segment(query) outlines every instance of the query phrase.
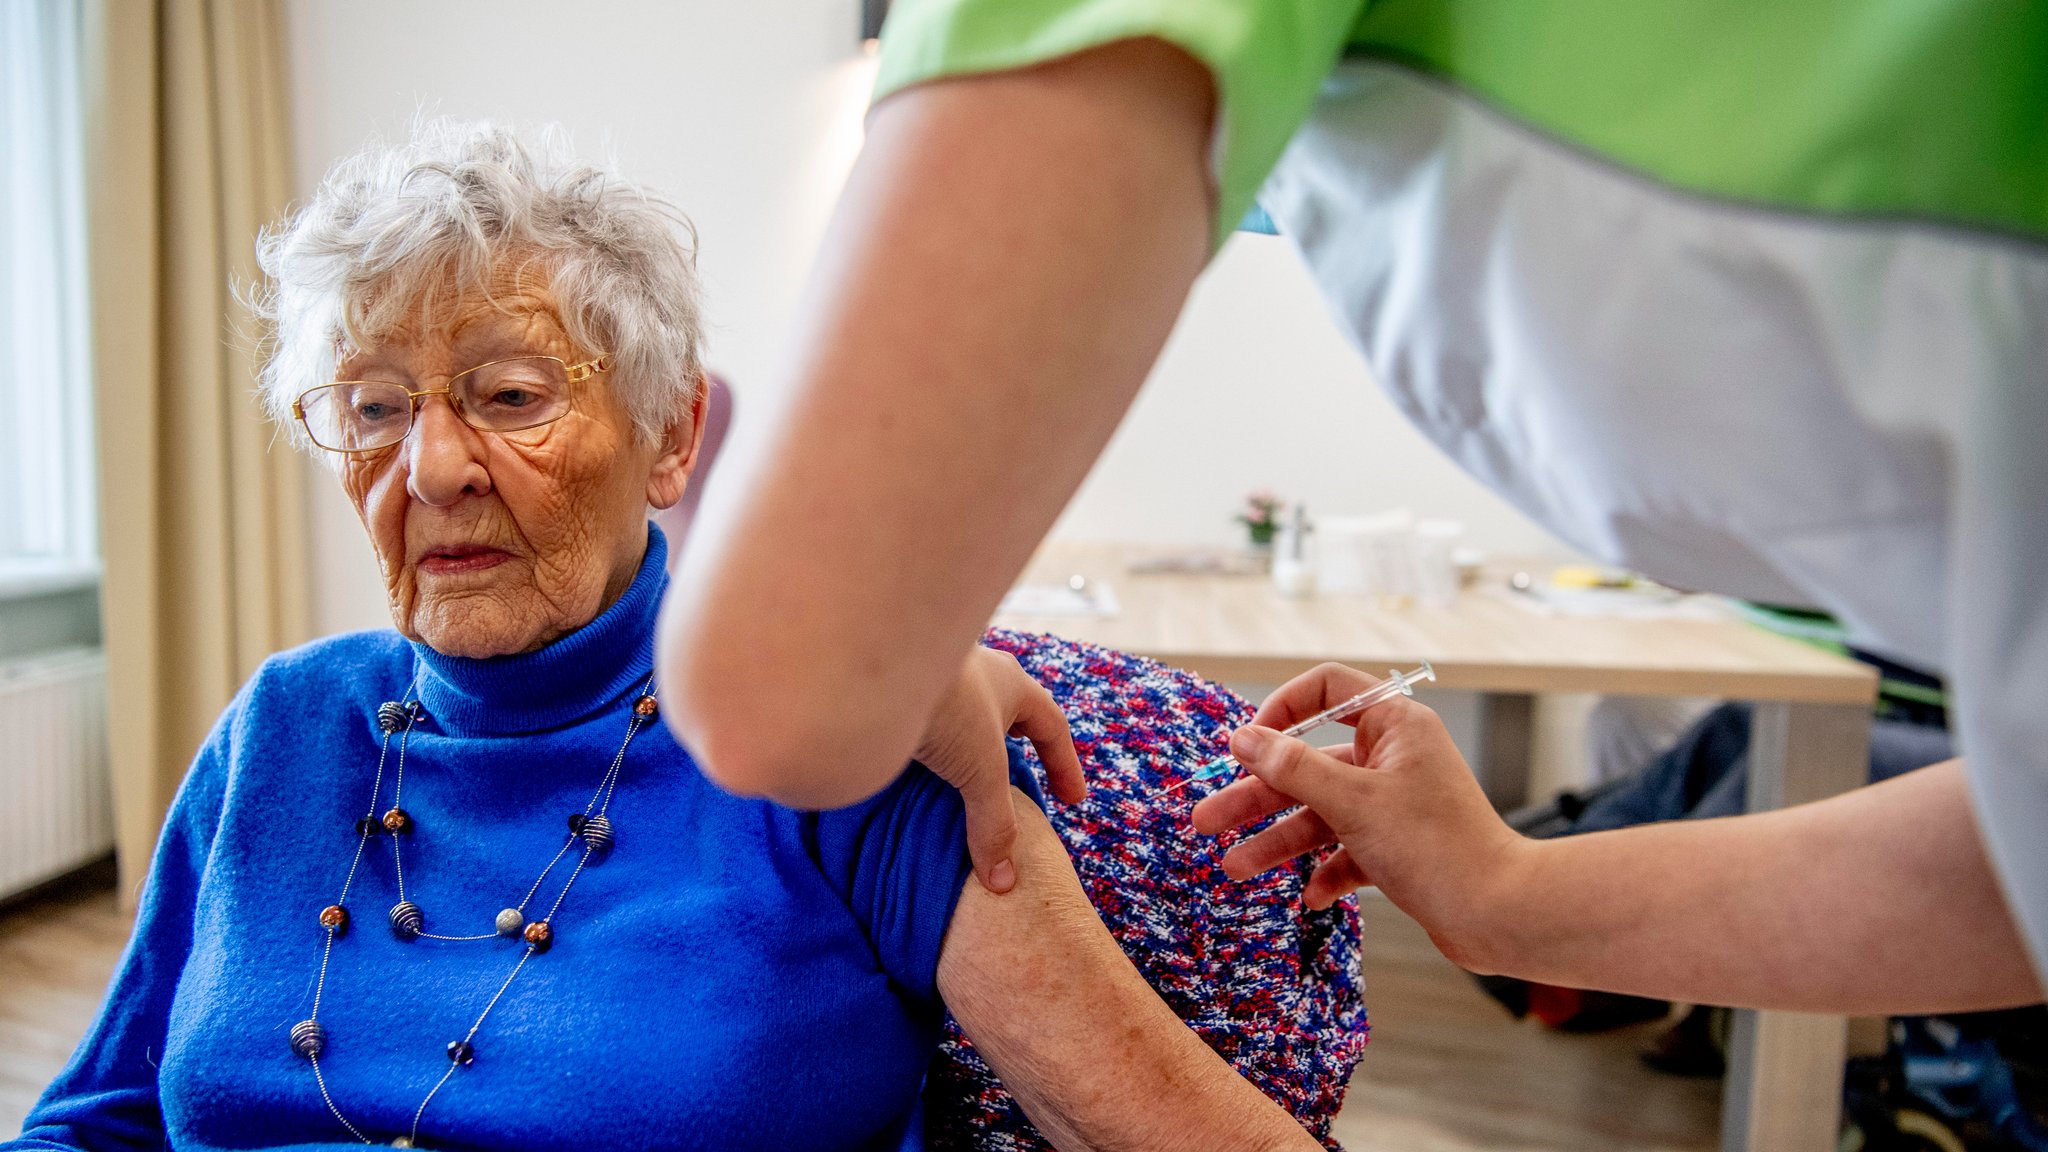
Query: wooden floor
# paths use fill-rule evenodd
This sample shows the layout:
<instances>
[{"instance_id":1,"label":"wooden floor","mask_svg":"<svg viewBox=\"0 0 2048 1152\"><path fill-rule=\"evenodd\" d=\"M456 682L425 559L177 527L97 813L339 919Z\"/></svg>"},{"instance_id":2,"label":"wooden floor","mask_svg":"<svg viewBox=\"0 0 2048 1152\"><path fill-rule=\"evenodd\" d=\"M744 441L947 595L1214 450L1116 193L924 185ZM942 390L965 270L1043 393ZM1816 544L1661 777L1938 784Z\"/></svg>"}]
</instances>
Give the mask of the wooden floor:
<instances>
[{"instance_id":1,"label":"wooden floor","mask_svg":"<svg viewBox=\"0 0 2048 1152\"><path fill-rule=\"evenodd\" d=\"M1635 1054L1660 1028L1648 1024L1594 1037L1549 1032L1532 1021L1516 1022L1439 954L1418 925L1374 893L1362 900L1365 996L1373 1034L1336 1125L1336 1136L1350 1152L1497 1152L1501 1150L1557 1152L1708 1152L1718 1146L1719 1081L1677 1078L1650 1071Z\"/></svg>"},{"instance_id":2,"label":"wooden floor","mask_svg":"<svg viewBox=\"0 0 2048 1152\"><path fill-rule=\"evenodd\" d=\"M1350 1152L1463 1152L1509 1150L1706 1152L1715 1146L1719 1083L1673 1079L1644 1070L1633 1055L1652 1028L1595 1037L1563 1036L1512 1021L1435 951L1418 927L1381 899L1364 902L1366 997L1374 1034L1336 1130ZM0 916L0 1140L13 1135L41 1088L60 1069L97 1007L129 928L110 892L72 893Z\"/></svg>"},{"instance_id":3,"label":"wooden floor","mask_svg":"<svg viewBox=\"0 0 2048 1152\"><path fill-rule=\"evenodd\" d=\"M0 916L0 1140L13 1137L40 1091L61 1068L95 1014L129 932L129 918L118 911L112 889L100 888L84 892L66 891Z\"/></svg>"}]
</instances>

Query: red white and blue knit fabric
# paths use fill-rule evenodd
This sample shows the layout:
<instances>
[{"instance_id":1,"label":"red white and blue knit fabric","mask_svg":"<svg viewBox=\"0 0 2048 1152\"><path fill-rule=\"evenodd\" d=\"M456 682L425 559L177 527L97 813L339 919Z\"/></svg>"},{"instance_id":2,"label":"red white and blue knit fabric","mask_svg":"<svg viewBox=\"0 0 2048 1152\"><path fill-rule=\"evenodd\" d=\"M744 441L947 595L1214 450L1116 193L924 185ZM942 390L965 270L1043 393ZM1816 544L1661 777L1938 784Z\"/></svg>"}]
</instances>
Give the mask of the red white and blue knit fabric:
<instances>
[{"instance_id":1,"label":"red white and blue knit fabric","mask_svg":"<svg viewBox=\"0 0 2048 1152\"><path fill-rule=\"evenodd\" d=\"M1300 900L1310 865L1303 860L1248 881L1233 881L1221 870L1220 857L1238 836L1202 837L1188 823L1192 805L1216 785L1196 784L1160 799L1155 792L1227 749L1229 732L1254 712L1245 700L1192 674L1094 644L996 629L983 642L1011 654L1052 693L1067 715L1091 790L1077 807L1050 801L1048 815L1072 856L1084 888L1119 943L1163 999L1220 1055L1332 1149L1329 1129L1369 1033L1356 976L1359 933L1356 904L1350 897L1324 912L1309 911ZM1050 1148L951 1019L926 1090L928 1142L935 1149L1034 1150ZM1012 740L1011 755L1045 776L1027 742Z\"/></svg>"}]
</instances>

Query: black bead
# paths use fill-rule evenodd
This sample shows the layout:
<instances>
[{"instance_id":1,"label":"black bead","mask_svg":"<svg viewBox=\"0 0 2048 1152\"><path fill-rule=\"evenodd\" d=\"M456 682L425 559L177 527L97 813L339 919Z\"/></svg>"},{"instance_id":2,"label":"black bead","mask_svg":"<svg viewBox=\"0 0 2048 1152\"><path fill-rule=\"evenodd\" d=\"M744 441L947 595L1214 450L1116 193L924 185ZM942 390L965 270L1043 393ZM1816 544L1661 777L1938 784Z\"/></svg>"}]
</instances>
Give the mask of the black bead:
<instances>
[{"instance_id":1,"label":"black bead","mask_svg":"<svg viewBox=\"0 0 2048 1152\"><path fill-rule=\"evenodd\" d=\"M453 1064L466 1066L473 1062L475 1054L473 1046L469 1042L461 1040L448 1043L446 1050L447 1055Z\"/></svg>"},{"instance_id":2,"label":"black bead","mask_svg":"<svg viewBox=\"0 0 2048 1152\"><path fill-rule=\"evenodd\" d=\"M402 901L390 908L389 921L395 937L400 940L411 940L422 933L424 925L423 910L412 901Z\"/></svg>"},{"instance_id":3,"label":"black bead","mask_svg":"<svg viewBox=\"0 0 2048 1152\"><path fill-rule=\"evenodd\" d=\"M309 1019L295 1024L289 1034L289 1043L293 1052L304 1059L314 1059L323 1053L325 1042L324 1029L316 1021Z\"/></svg>"},{"instance_id":4,"label":"black bead","mask_svg":"<svg viewBox=\"0 0 2048 1152\"><path fill-rule=\"evenodd\" d=\"M376 836L385 831L380 821L374 817L367 816L358 820L353 828L357 836Z\"/></svg>"},{"instance_id":5,"label":"black bead","mask_svg":"<svg viewBox=\"0 0 2048 1152\"><path fill-rule=\"evenodd\" d=\"M386 701L378 706L376 716L380 729L387 734L395 733L410 726L415 716L414 706L396 701Z\"/></svg>"},{"instance_id":6,"label":"black bead","mask_svg":"<svg viewBox=\"0 0 2048 1152\"><path fill-rule=\"evenodd\" d=\"M572 835L581 835L588 818L581 812L571 812L567 819L567 824Z\"/></svg>"}]
</instances>

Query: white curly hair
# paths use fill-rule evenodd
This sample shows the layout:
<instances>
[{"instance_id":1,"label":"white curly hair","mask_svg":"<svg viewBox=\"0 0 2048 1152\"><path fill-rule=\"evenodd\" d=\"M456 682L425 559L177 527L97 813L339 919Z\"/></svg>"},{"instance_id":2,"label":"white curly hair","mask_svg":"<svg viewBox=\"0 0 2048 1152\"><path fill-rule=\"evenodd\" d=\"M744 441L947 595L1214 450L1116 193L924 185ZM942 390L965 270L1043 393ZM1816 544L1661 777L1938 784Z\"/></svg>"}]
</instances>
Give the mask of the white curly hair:
<instances>
[{"instance_id":1,"label":"white curly hair","mask_svg":"<svg viewBox=\"0 0 2048 1152\"><path fill-rule=\"evenodd\" d=\"M309 201L261 233L257 260L268 281L250 295L250 306L270 331L260 382L265 409L304 447L310 446L291 414L292 400L309 387L332 381L344 349L370 347L412 319L427 319L464 290L489 287L492 274L512 260L545 274L567 336L585 350L608 353L614 364L610 382L648 443L686 414L702 381L700 299L694 226L664 197L572 156L559 129L528 141L506 126L432 118L418 123L402 146L373 145L335 164Z\"/></svg>"}]
</instances>

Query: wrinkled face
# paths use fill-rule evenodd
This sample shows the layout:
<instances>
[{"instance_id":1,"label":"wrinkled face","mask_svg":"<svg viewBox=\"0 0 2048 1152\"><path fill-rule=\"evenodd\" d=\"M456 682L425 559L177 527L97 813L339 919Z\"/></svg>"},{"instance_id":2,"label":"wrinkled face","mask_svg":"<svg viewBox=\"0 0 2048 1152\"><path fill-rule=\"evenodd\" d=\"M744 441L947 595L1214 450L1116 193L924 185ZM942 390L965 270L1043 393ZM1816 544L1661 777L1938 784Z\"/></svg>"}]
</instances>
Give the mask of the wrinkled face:
<instances>
[{"instance_id":1,"label":"wrinkled face","mask_svg":"<svg viewBox=\"0 0 2048 1152\"><path fill-rule=\"evenodd\" d=\"M645 551L647 506L666 507L679 500L693 466L702 406L652 445L637 434L607 372L574 384L571 411L554 422L524 431L497 433L475 430L459 420L446 395L423 397L407 439L380 452L342 457L341 477L377 552L395 625L401 633L446 654L477 658L536 650L595 618L631 584ZM415 392L446 387L451 376L492 361L524 355L551 355L573 365L616 350L578 348L566 337L552 293L529 274L465 296L432 324L405 329L342 360L338 378L396 381Z\"/></svg>"}]
</instances>

